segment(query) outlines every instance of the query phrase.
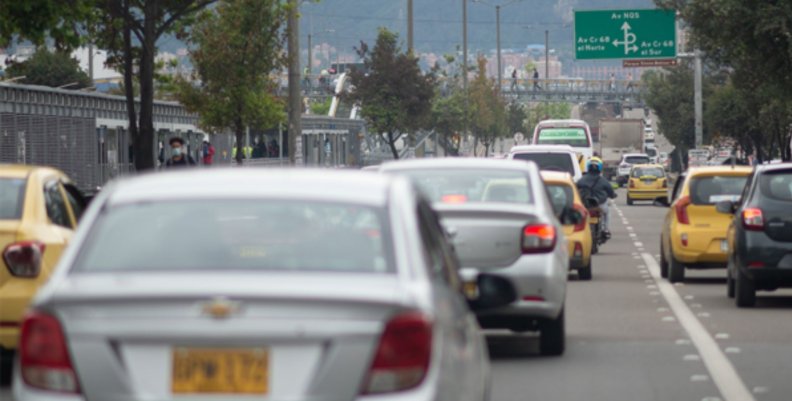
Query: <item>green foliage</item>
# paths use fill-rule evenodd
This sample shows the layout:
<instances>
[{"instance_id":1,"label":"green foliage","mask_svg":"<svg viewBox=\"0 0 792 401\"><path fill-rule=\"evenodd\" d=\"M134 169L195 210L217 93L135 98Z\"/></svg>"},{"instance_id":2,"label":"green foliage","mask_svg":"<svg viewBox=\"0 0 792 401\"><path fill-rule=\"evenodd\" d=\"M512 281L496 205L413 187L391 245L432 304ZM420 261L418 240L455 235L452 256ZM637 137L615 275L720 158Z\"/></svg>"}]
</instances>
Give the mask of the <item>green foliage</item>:
<instances>
[{"instance_id":1,"label":"green foliage","mask_svg":"<svg viewBox=\"0 0 792 401\"><path fill-rule=\"evenodd\" d=\"M376 44L371 51L364 42L358 52L365 64L368 74L358 71L353 71L350 76L354 90L348 96L351 101L361 104L361 114L367 122L370 132L379 132L390 147L394 158L400 157L395 145L402 135L427 127L431 124L432 99L434 95L434 75L421 73L417 58L401 49L398 44L398 35L386 29L380 29Z\"/></svg>"},{"instance_id":2,"label":"green foliage","mask_svg":"<svg viewBox=\"0 0 792 401\"><path fill-rule=\"evenodd\" d=\"M529 128L528 132L529 136L532 135L534 128L540 121L550 119L569 119L571 116L572 105L568 103L538 103L533 105L528 111L528 126Z\"/></svg>"},{"instance_id":3,"label":"green foliage","mask_svg":"<svg viewBox=\"0 0 792 401\"><path fill-rule=\"evenodd\" d=\"M528 124L527 126L529 116L525 106L516 102L509 103L507 114L507 126L510 134L520 133L527 134L528 128Z\"/></svg>"},{"instance_id":4,"label":"green foliage","mask_svg":"<svg viewBox=\"0 0 792 401\"><path fill-rule=\"evenodd\" d=\"M332 103L333 98L329 97L320 102L313 102L310 107L312 114L317 115L327 116L330 110Z\"/></svg>"},{"instance_id":5,"label":"green foliage","mask_svg":"<svg viewBox=\"0 0 792 401\"><path fill-rule=\"evenodd\" d=\"M201 14L192 31L191 42L195 47L190 56L195 68L194 78L199 84L184 80L179 81L178 97L189 109L199 113L202 126L211 131L234 130L237 140L237 161L241 164L243 154L242 147L246 127L253 126L267 128L273 126L284 119L284 104L274 96L275 84L269 74L283 65L283 46L284 38L281 27L286 17L286 8L278 0L221 0L217 7Z\"/></svg>"},{"instance_id":6,"label":"green foliage","mask_svg":"<svg viewBox=\"0 0 792 401\"><path fill-rule=\"evenodd\" d=\"M506 118L507 113L505 101L500 95L495 81L487 77L486 70L487 60L481 56L478 60L478 70L476 76L470 85L470 112L469 127L476 141L482 143L485 147L485 158L489 153L489 149L498 138L506 136L508 128Z\"/></svg>"},{"instance_id":7,"label":"green foliage","mask_svg":"<svg viewBox=\"0 0 792 401\"><path fill-rule=\"evenodd\" d=\"M77 47L80 43L80 31L84 29L91 19L96 1L92 0L6 0L0 2L0 47L5 47L16 37L29 40L38 46L44 45L47 39L51 39L59 51L65 51Z\"/></svg>"},{"instance_id":8,"label":"green foliage","mask_svg":"<svg viewBox=\"0 0 792 401\"><path fill-rule=\"evenodd\" d=\"M443 137L446 145L451 147L451 149L446 149L449 153L458 154L459 148L459 133L464 130L465 116L465 96L463 91L458 88L454 88L452 92L447 96L436 96L433 101L432 106L432 128Z\"/></svg>"},{"instance_id":9,"label":"green foliage","mask_svg":"<svg viewBox=\"0 0 792 401\"><path fill-rule=\"evenodd\" d=\"M89 87L93 84L87 74L81 70L78 61L70 56L68 53L60 52L51 52L44 48L39 48L29 59L21 63L12 64L7 70L8 77L15 77L26 76L18 83L56 87L72 84L67 87L71 90Z\"/></svg>"}]
</instances>

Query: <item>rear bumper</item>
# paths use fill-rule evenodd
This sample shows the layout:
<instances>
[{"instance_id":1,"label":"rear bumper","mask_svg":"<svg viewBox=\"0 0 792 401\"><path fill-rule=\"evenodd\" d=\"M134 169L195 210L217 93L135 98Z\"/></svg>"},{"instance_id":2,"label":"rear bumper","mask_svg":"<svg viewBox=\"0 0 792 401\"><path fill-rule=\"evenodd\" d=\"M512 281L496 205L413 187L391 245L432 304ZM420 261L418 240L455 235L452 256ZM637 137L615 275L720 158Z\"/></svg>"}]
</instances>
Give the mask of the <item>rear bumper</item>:
<instances>
[{"instance_id":1,"label":"rear bumper","mask_svg":"<svg viewBox=\"0 0 792 401\"><path fill-rule=\"evenodd\" d=\"M659 189L661 190L628 190L627 196L631 199L636 200L654 200L658 198L663 198L668 196L667 190Z\"/></svg>"},{"instance_id":2,"label":"rear bumper","mask_svg":"<svg viewBox=\"0 0 792 401\"><path fill-rule=\"evenodd\" d=\"M782 242L771 239L763 232L745 232L742 243L736 246L738 265L743 273L757 281L760 286L792 287L792 242ZM762 263L763 267L748 267L758 262Z\"/></svg>"},{"instance_id":3,"label":"rear bumper","mask_svg":"<svg viewBox=\"0 0 792 401\"><path fill-rule=\"evenodd\" d=\"M708 268L725 267L728 260L727 252L722 247L722 242L726 238L713 238L709 235L693 231L688 233L688 246L682 246L680 233L672 234L670 238L672 242L672 251L674 259L681 263L693 268ZM727 234L724 229L723 235Z\"/></svg>"}]
</instances>

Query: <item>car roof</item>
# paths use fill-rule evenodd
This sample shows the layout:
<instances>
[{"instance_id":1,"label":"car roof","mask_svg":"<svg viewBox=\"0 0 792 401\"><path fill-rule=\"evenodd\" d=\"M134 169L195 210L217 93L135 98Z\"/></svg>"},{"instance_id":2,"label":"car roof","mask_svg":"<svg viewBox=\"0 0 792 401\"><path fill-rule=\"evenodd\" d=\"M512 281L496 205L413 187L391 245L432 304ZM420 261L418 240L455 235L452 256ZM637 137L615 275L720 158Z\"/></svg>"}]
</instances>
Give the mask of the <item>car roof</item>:
<instances>
[{"instance_id":1,"label":"car roof","mask_svg":"<svg viewBox=\"0 0 792 401\"><path fill-rule=\"evenodd\" d=\"M693 167L689 169L687 175L691 176L704 175L723 173L744 173L745 175L749 174L753 171L753 167L745 166L732 166L730 165L726 166L720 165L715 166L707 166Z\"/></svg>"},{"instance_id":2,"label":"car roof","mask_svg":"<svg viewBox=\"0 0 792 401\"><path fill-rule=\"evenodd\" d=\"M658 164L635 164L637 165L633 165L632 168L659 168L663 169L664 168L662 165Z\"/></svg>"},{"instance_id":3,"label":"car roof","mask_svg":"<svg viewBox=\"0 0 792 401\"><path fill-rule=\"evenodd\" d=\"M295 198L311 200L384 206L387 202L389 188L399 182L402 178L354 171L308 169L216 168L218 169L195 169L161 173L153 173L119 181L114 186L108 200L109 204L122 203L130 203L153 200L237 199L268 199L279 198L288 199Z\"/></svg>"},{"instance_id":4,"label":"car roof","mask_svg":"<svg viewBox=\"0 0 792 401\"><path fill-rule=\"evenodd\" d=\"M792 168L792 162L784 162L786 163L765 164L757 165L757 171L766 172L770 171L785 170Z\"/></svg>"},{"instance_id":5,"label":"car roof","mask_svg":"<svg viewBox=\"0 0 792 401\"><path fill-rule=\"evenodd\" d=\"M431 169L454 168L465 169L463 168L514 170L525 171L531 169L532 163L527 163L524 161L515 161L499 159L471 158L465 158L455 157L453 158L415 159L386 162L383 164L380 171L384 172L417 169Z\"/></svg>"},{"instance_id":6,"label":"car roof","mask_svg":"<svg viewBox=\"0 0 792 401\"><path fill-rule=\"evenodd\" d=\"M565 153L574 154L576 153L573 148L569 145L519 145L511 148L510 152L511 154L524 153Z\"/></svg>"},{"instance_id":7,"label":"car roof","mask_svg":"<svg viewBox=\"0 0 792 401\"><path fill-rule=\"evenodd\" d=\"M549 171L540 171L542 178L545 182L562 183L560 182L571 184L569 185L574 185L572 178L569 173L565 172Z\"/></svg>"},{"instance_id":8,"label":"car roof","mask_svg":"<svg viewBox=\"0 0 792 401\"><path fill-rule=\"evenodd\" d=\"M546 120L543 120L539 122L540 126L544 125L563 124L573 124L586 125L588 124L584 121L579 119L550 119Z\"/></svg>"},{"instance_id":9,"label":"car roof","mask_svg":"<svg viewBox=\"0 0 792 401\"><path fill-rule=\"evenodd\" d=\"M33 165L13 164L0 164L0 177L9 178L25 178L36 171L48 173L52 173L60 175L65 175L60 171L50 167Z\"/></svg>"},{"instance_id":10,"label":"car roof","mask_svg":"<svg viewBox=\"0 0 792 401\"><path fill-rule=\"evenodd\" d=\"M645 157L649 158L648 154L644 153L627 153L622 155L623 158L628 157L638 156Z\"/></svg>"}]
</instances>

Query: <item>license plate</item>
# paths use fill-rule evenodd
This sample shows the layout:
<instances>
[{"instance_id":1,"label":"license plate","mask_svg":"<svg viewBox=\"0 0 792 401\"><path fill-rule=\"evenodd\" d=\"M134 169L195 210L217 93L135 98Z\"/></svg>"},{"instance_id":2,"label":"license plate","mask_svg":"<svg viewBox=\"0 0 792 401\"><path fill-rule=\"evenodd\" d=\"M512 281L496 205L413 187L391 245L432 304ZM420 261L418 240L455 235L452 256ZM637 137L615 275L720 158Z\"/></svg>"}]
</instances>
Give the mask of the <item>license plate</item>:
<instances>
[{"instance_id":1,"label":"license plate","mask_svg":"<svg viewBox=\"0 0 792 401\"><path fill-rule=\"evenodd\" d=\"M643 183L648 185L651 184L652 184L656 181L654 180L643 180Z\"/></svg>"},{"instance_id":2,"label":"license plate","mask_svg":"<svg viewBox=\"0 0 792 401\"><path fill-rule=\"evenodd\" d=\"M173 394L267 394L269 383L269 352L267 348L224 349L179 347L172 350L172 382L171 386Z\"/></svg>"},{"instance_id":3,"label":"license plate","mask_svg":"<svg viewBox=\"0 0 792 401\"><path fill-rule=\"evenodd\" d=\"M465 282L464 285L464 292L467 298L471 300L473 300L477 299L479 294L478 293L477 283L475 282Z\"/></svg>"},{"instance_id":4,"label":"license plate","mask_svg":"<svg viewBox=\"0 0 792 401\"><path fill-rule=\"evenodd\" d=\"M721 240L721 251L726 252L728 251L728 241L726 240Z\"/></svg>"}]
</instances>

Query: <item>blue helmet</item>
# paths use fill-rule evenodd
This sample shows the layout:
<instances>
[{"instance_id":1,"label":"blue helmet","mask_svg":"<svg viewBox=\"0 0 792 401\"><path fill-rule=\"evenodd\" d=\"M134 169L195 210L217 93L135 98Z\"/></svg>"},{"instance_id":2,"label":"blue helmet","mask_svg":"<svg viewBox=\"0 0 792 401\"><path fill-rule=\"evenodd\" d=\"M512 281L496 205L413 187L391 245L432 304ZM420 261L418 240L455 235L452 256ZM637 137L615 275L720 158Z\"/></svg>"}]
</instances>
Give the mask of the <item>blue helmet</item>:
<instances>
[{"instance_id":1,"label":"blue helmet","mask_svg":"<svg viewBox=\"0 0 792 401\"><path fill-rule=\"evenodd\" d=\"M601 173L603 169L603 164L601 159L597 157L592 157L587 163L587 171Z\"/></svg>"}]
</instances>

